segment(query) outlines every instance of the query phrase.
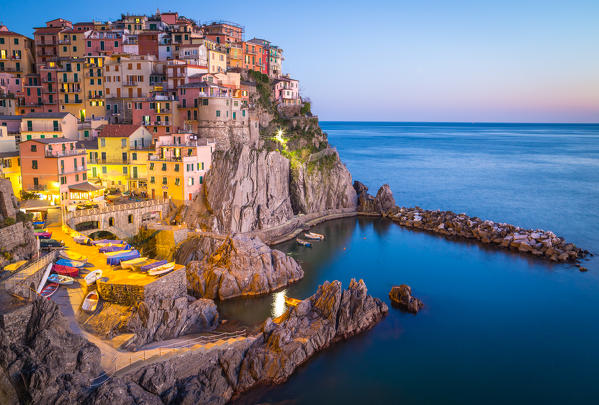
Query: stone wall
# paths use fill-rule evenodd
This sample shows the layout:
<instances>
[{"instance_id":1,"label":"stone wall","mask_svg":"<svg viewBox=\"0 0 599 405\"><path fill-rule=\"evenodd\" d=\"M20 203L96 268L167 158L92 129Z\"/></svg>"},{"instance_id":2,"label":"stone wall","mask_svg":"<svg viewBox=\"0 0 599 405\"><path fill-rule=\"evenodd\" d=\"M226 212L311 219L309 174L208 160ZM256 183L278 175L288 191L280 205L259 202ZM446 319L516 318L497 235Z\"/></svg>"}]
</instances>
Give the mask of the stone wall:
<instances>
[{"instance_id":1,"label":"stone wall","mask_svg":"<svg viewBox=\"0 0 599 405\"><path fill-rule=\"evenodd\" d=\"M6 217L15 218L17 209L17 203L10 180L6 179L0 179L0 221L3 221Z\"/></svg>"},{"instance_id":2,"label":"stone wall","mask_svg":"<svg viewBox=\"0 0 599 405\"><path fill-rule=\"evenodd\" d=\"M11 262L25 259L29 259L35 255L38 251L38 244L31 223L18 222L18 223L0 229L0 252L8 254L0 256L0 268Z\"/></svg>"},{"instance_id":3,"label":"stone wall","mask_svg":"<svg viewBox=\"0 0 599 405\"><path fill-rule=\"evenodd\" d=\"M97 284L99 295L103 300L114 303L127 306L134 306L141 302L155 299L166 298L172 299L186 295L186 277L185 266L181 267L167 274L162 276L151 282L144 285L124 284L98 281Z\"/></svg>"}]
</instances>

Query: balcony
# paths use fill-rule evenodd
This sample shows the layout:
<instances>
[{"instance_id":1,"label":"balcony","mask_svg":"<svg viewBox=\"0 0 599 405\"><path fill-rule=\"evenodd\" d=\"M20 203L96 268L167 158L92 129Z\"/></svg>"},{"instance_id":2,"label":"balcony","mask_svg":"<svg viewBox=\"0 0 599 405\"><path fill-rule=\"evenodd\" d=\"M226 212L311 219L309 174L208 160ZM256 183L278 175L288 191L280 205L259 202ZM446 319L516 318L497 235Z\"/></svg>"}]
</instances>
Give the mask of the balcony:
<instances>
[{"instance_id":1,"label":"balcony","mask_svg":"<svg viewBox=\"0 0 599 405\"><path fill-rule=\"evenodd\" d=\"M33 185L28 187L28 190L31 191L44 191L48 190L48 186L45 184L36 184L38 185Z\"/></svg>"},{"instance_id":2,"label":"balcony","mask_svg":"<svg viewBox=\"0 0 599 405\"><path fill-rule=\"evenodd\" d=\"M126 86L137 86L139 82L127 81L121 83L123 84L121 85Z\"/></svg>"},{"instance_id":3,"label":"balcony","mask_svg":"<svg viewBox=\"0 0 599 405\"><path fill-rule=\"evenodd\" d=\"M162 157L157 155L153 155L149 157L149 161L168 162L182 162L182 157L168 156ZM155 171L160 171L159 168L154 168Z\"/></svg>"},{"instance_id":4,"label":"balcony","mask_svg":"<svg viewBox=\"0 0 599 405\"><path fill-rule=\"evenodd\" d=\"M71 156L86 155L86 150L84 149L74 149L70 150L58 150L46 151L45 156L48 158L58 158Z\"/></svg>"},{"instance_id":5,"label":"balcony","mask_svg":"<svg viewBox=\"0 0 599 405\"><path fill-rule=\"evenodd\" d=\"M96 160L95 162L94 160L95 164L114 165L129 165L131 161L127 160L109 159L100 159L102 158ZM91 160L90 163L92 163Z\"/></svg>"}]
</instances>

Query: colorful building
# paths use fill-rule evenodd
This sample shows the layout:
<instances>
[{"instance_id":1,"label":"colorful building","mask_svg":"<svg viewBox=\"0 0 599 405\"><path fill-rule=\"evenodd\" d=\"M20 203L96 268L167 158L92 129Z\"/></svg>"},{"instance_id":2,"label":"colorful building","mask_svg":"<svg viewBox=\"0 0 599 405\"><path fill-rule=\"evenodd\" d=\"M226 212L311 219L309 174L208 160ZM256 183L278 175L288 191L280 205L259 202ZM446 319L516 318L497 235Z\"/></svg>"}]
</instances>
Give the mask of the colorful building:
<instances>
[{"instance_id":1,"label":"colorful building","mask_svg":"<svg viewBox=\"0 0 599 405\"><path fill-rule=\"evenodd\" d=\"M227 56L226 52L220 50L214 49L208 49L208 73L217 73L221 72L223 73L227 71Z\"/></svg>"},{"instance_id":2,"label":"colorful building","mask_svg":"<svg viewBox=\"0 0 599 405\"><path fill-rule=\"evenodd\" d=\"M216 145L213 141L205 139L199 139L193 134L173 134L159 137L156 142L156 153L150 156L148 163L148 195L152 198L170 198L177 204L183 204L192 201L201 191L204 182L204 178L211 165L213 151Z\"/></svg>"},{"instance_id":3,"label":"colorful building","mask_svg":"<svg viewBox=\"0 0 599 405\"><path fill-rule=\"evenodd\" d=\"M76 140L61 138L46 138L44 139L33 139L22 142L19 145L21 164L22 184L23 190L40 194L42 199L47 200L52 204L57 205L61 204L66 205L70 204L69 193L69 186L87 182L86 150L76 148Z\"/></svg>"},{"instance_id":4,"label":"colorful building","mask_svg":"<svg viewBox=\"0 0 599 405\"><path fill-rule=\"evenodd\" d=\"M19 196L22 189L22 183L20 161L19 151L13 151L0 151L0 178L4 178L10 180L13 189L14 195Z\"/></svg>"},{"instance_id":5,"label":"colorful building","mask_svg":"<svg viewBox=\"0 0 599 405\"><path fill-rule=\"evenodd\" d=\"M180 127L179 116L177 113L177 101L174 96L155 95L145 99L141 99L133 102L132 119L132 123L143 125L152 133L153 139L163 135L168 135L178 131Z\"/></svg>"},{"instance_id":6,"label":"colorful building","mask_svg":"<svg viewBox=\"0 0 599 405\"><path fill-rule=\"evenodd\" d=\"M244 27L238 24L230 22L226 22L214 22L208 25L201 26L205 36L218 44L239 43L243 41Z\"/></svg>"},{"instance_id":7,"label":"colorful building","mask_svg":"<svg viewBox=\"0 0 599 405\"><path fill-rule=\"evenodd\" d=\"M287 75L279 78L274 81L274 97L276 102L280 105L297 105L301 104L301 99L299 93L299 81L291 78Z\"/></svg>"},{"instance_id":8,"label":"colorful building","mask_svg":"<svg viewBox=\"0 0 599 405\"><path fill-rule=\"evenodd\" d=\"M21 78L35 71L34 68L34 62L33 40L25 36L8 30L6 26L0 24L0 72L4 72L14 74L16 78Z\"/></svg>"},{"instance_id":9,"label":"colorful building","mask_svg":"<svg viewBox=\"0 0 599 405\"><path fill-rule=\"evenodd\" d=\"M38 69L49 62L57 62L59 55L58 51L59 43L59 33L63 31L72 29L72 24L70 21L60 18L46 22L46 27L37 27L34 32L35 54L35 58L36 66Z\"/></svg>"},{"instance_id":10,"label":"colorful building","mask_svg":"<svg viewBox=\"0 0 599 405\"><path fill-rule=\"evenodd\" d=\"M77 120L72 114L65 112L57 112L55 113L31 113L20 116L21 120L20 141L36 139L59 138L63 137L75 141L79 138Z\"/></svg>"}]
</instances>

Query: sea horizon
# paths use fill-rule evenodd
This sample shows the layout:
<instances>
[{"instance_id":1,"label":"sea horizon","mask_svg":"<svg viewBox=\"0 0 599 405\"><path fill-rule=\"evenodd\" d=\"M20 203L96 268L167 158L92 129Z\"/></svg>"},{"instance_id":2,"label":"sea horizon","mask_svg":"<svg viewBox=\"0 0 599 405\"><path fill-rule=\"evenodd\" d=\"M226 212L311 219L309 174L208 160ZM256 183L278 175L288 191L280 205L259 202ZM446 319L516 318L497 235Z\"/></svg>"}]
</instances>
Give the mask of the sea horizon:
<instances>
[{"instance_id":1,"label":"sea horizon","mask_svg":"<svg viewBox=\"0 0 599 405\"><path fill-rule=\"evenodd\" d=\"M320 120L321 123L378 123L401 124L457 124L480 125L485 125L489 124L496 125L599 125L599 122L504 122L482 121L472 121L474 122L466 121L397 121L375 120Z\"/></svg>"}]
</instances>

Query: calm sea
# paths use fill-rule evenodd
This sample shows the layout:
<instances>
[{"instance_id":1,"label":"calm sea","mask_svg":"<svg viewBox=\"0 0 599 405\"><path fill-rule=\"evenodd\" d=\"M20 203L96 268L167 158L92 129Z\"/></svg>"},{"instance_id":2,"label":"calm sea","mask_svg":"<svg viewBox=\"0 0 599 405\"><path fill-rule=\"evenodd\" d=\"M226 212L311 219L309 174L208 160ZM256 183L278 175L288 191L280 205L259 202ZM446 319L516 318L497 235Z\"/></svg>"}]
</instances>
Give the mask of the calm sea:
<instances>
[{"instance_id":1,"label":"calm sea","mask_svg":"<svg viewBox=\"0 0 599 405\"><path fill-rule=\"evenodd\" d=\"M247 394L240 402L316 404L321 403L452 403L459 404L502 403L597 403L599 399L599 257L584 262L589 271L583 274L573 265L552 263L465 241L458 242L421 232L410 231L386 220L352 219L330 221L315 228L328 237L310 249L288 242L277 246L302 262L306 278L284 291L257 299L232 301L220 306L224 317L252 325L284 310L283 294L299 298L310 296L323 281L337 279L346 285L352 277L364 278L370 293L386 301L391 286L406 282L425 303L425 309L416 316L391 308L388 316L370 331L339 344L313 358L284 385ZM366 184L373 195L383 182L391 185L398 205L447 210L527 227L549 229L591 252L599 253L599 125L441 124L403 123L323 122L322 126L355 178Z\"/></svg>"}]
</instances>

